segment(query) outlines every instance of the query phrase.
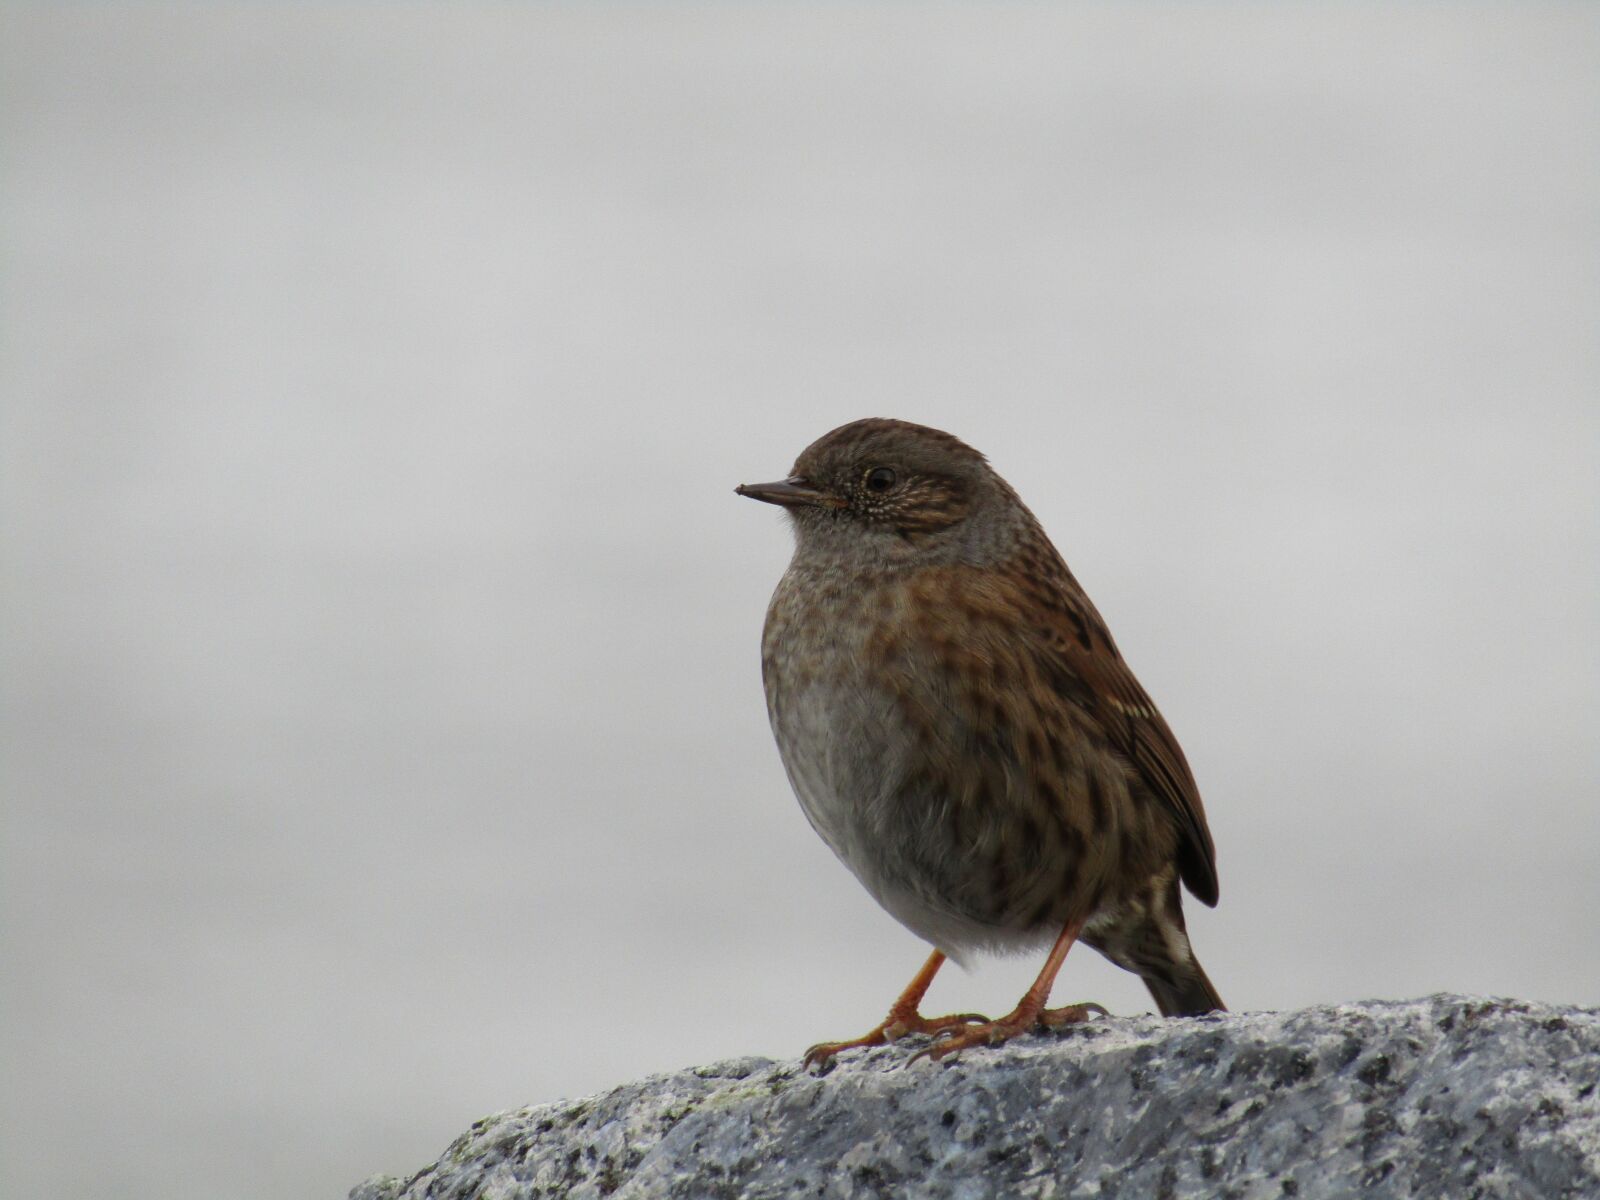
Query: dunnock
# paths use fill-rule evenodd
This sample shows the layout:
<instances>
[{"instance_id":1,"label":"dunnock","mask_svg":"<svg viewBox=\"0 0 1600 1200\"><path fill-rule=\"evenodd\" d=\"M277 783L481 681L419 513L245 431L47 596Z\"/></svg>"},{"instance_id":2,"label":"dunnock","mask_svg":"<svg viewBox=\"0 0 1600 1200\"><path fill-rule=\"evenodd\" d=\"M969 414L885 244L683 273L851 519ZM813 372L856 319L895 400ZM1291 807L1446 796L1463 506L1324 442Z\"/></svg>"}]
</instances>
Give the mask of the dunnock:
<instances>
[{"instance_id":1,"label":"dunnock","mask_svg":"<svg viewBox=\"0 0 1600 1200\"><path fill-rule=\"evenodd\" d=\"M739 494L785 507L792 520L797 548L767 612L761 658L770 721L792 786L812 826L883 907L936 949L881 1023L861 1038L811 1047L806 1062L824 1064L842 1049L886 1043L909 1033L933 1033L932 1057L1005 1040L1031 1029L1085 1020L1096 1005L1046 1009L1050 988L1069 948L1079 939L1143 979L1163 1015L1194 1015L1224 1008L1185 934L1179 882L1208 906L1218 901L1214 850L1197 787L1175 737L1123 660L1099 615L1027 507L979 453L948 433L896 420L866 419L836 429L806 448L784 481L738 487ZM1013 951L1051 947L1042 971L1012 1013L994 1021L970 1013L925 1019L918 1005L943 961L983 950Z\"/></svg>"}]
</instances>

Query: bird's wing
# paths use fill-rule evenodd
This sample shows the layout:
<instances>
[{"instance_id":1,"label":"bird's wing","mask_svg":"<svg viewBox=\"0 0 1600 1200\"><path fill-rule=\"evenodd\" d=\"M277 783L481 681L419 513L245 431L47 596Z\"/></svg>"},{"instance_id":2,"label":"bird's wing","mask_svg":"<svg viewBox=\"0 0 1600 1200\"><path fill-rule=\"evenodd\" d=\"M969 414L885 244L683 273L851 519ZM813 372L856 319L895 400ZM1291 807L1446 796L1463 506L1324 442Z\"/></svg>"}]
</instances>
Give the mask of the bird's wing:
<instances>
[{"instance_id":1,"label":"bird's wing","mask_svg":"<svg viewBox=\"0 0 1600 1200\"><path fill-rule=\"evenodd\" d=\"M1209 906L1217 904L1218 890L1214 847L1195 780L1175 736L1118 651L1100 615L1062 563L1063 582L1031 578L1027 588L1041 604L1030 605L1029 616L1043 623L1040 632L1048 682L1057 692L1092 715L1115 750L1131 763L1152 793L1168 806L1181 833L1178 864L1181 877L1195 897Z\"/></svg>"}]
</instances>

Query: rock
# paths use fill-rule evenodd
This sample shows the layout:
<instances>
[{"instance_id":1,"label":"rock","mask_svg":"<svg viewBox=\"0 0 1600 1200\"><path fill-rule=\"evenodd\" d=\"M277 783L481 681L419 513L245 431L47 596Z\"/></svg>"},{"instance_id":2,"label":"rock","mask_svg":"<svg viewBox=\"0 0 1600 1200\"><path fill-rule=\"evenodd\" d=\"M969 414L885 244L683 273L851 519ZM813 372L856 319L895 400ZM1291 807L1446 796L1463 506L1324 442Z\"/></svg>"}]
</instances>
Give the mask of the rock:
<instances>
[{"instance_id":1,"label":"rock","mask_svg":"<svg viewBox=\"0 0 1600 1200\"><path fill-rule=\"evenodd\" d=\"M826 1077L804 1073L796 1063L745 1058L630 1083L597 1097L528 1108L481 1119L436 1161L408 1179L377 1177L353 1189L350 1200L504 1200L617 1198L946 1197L1309 1198L1309 1197L1600 1198L1600 1010L1443 995L1425 999L1176 1020L1110 1018L938 1063L908 1061L924 1039L844 1056Z\"/></svg>"}]
</instances>

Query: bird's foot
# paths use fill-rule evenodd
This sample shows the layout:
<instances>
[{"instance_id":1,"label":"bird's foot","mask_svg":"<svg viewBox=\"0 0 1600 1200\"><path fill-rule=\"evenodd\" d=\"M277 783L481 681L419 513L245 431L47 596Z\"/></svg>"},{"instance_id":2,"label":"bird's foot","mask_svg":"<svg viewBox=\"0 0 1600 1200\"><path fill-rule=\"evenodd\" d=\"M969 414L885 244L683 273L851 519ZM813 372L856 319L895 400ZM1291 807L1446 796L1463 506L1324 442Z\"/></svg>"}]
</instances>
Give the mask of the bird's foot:
<instances>
[{"instance_id":1,"label":"bird's foot","mask_svg":"<svg viewBox=\"0 0 1600 1200\"><path fill-rule=\"evenodd\" d=\"M1036 1020L1037 1027L1044 1029L1053 1029L1073 1024L1086 1023L1094 1016L1109 1017L1110 1013L1105 1007L1093 1002L1086 1002L1041 1011Z\"/></svg>"},{"instance_id":2,"label":"bird's foot","mask_svg":"<svg viewBox=\"0 0 1600 1200\"><path fill-rule=\"evenodd\" d=\"M932 1043L913 1057L912 1062L925 1056L936 1062L971 1047L998 1045L1035 1029L1053 1029L1089 1021L1095 1015L1108 1016L1108 1012L1103 1006L1093 1003L1083 1003L1051 1009L1032 1009L1026 1005L999 1019L947 1028L936 1035Z\"/></svg>"},{"instance_id":3,"label":"bird's foot","mask_svg":"<svg viewBox=\"0 0 1600 1200\"><path fill-rule=\"evenodd\" d=\"M885 1020L866 1034L852 1040L814 1045L804 1053L803 1066L826 1069L833 1058L843 1051L857 1048L885 1045L912 1034L943 1035L969 1026L988 1024L990 1020L981 1014L965 1013L928 1018L914 1011L904 1012L892 1011Z\"/></svg>"}]
</instances>

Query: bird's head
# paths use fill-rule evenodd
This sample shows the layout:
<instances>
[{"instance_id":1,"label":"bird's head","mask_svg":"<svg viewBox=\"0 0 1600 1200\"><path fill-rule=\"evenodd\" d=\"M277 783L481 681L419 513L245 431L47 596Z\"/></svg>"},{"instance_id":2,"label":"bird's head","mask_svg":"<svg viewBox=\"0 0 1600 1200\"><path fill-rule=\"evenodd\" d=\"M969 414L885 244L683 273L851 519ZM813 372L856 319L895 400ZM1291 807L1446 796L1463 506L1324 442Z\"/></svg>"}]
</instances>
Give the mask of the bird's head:
<instances>
[{"instance_id":1,"label":"bird's head","mask_svg":"<svg viewBox=\"0 0 1600 1200\"><path fill-rule=\"evenodd\" d=\"M800 550L870 553L875 557L903 558L913 552L947 559L949 549L969 543L973 531L987 529L1015 498L978 451L951 435L929 427L885 418L868 418L844 425L821 437L802 452L786 480L738 486L738 494L784 507L792 518Z\"/></svg>"}]
</instances>

